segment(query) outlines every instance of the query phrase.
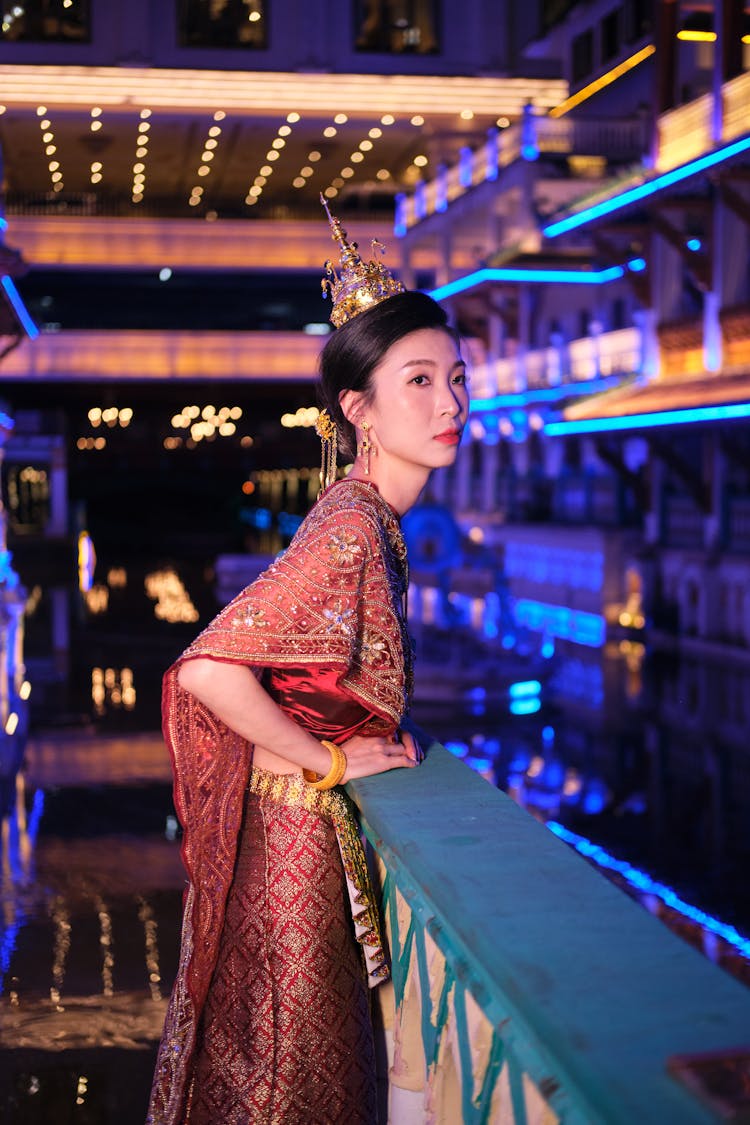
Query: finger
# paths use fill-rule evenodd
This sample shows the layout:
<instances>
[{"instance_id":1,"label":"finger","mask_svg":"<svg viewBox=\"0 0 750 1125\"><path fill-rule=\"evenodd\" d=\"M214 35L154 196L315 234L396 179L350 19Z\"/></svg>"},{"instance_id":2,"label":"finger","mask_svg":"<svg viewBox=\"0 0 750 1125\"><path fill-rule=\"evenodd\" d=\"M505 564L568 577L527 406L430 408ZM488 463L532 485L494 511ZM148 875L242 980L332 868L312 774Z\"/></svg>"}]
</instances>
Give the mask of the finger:
<instances>
[{"instance_id":1,"label":"finger","mask_svg":"<svg viewBox=\"0 0 750 1125\"><path fill-rule=\"evenodd\" d=\"M420 749L414 737L409 732L403 732L401 735L401 741L408 755L416 764L420 759Z\"/></svg>"},{"instance_id":2,"label":"finger","mask_svg":"<svg viewBox=\"0 0 750 1125\"><path fill-rule=\"evenodd\" d=\"M416 760L411 751L404 747L399 747L399 754L392 754L389 759L390 768L412 767L417 764Z\"/></svg>"},{"instance_id":3,"label":"finger","mask_svg":"<svg viewBox=\"0 0 750 1125\"><path fill-rule=\"evenodd\" d=\"M406 759L411 763L415 761L415 754L412 746L400 742L387 745L384 749L385 755L391 759Z\"/></svg>"}]
</instances>

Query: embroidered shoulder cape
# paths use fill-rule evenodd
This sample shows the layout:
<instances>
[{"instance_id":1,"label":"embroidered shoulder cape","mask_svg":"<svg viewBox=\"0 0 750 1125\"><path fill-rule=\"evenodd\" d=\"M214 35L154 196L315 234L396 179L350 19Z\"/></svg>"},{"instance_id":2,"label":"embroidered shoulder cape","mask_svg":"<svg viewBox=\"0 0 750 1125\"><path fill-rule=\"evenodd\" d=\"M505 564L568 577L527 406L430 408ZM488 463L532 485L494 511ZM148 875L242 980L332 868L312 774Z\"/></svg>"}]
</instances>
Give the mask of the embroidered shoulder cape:
<instances>
[{"instance_id":1,"label":"embroidered shoulder cape","mask_svg":"<svg viewBox=\"0 0 750 1125\"><path fill-rule=\"evenodd\" d=\"M222 723L211 711L178 685L177 672L182 661L198 656L248 665L259 677L265 667L319 667L335 674L337 688L383 721L383 730L395 730L404 715L411 687L411 652L401 607L407 585L406 552L397 517L371 484L347 479L331 486L308 514L286 551L211 622L164 677L162 704L163 731L173 762L175 807L184 831L182 855L187 874L180 961L160 1047L148 1121L154 1125L177 1125L182 1118L199 1020L217 957L227 895L232 878L253 746Z\"/></svg>"}]
</instances>

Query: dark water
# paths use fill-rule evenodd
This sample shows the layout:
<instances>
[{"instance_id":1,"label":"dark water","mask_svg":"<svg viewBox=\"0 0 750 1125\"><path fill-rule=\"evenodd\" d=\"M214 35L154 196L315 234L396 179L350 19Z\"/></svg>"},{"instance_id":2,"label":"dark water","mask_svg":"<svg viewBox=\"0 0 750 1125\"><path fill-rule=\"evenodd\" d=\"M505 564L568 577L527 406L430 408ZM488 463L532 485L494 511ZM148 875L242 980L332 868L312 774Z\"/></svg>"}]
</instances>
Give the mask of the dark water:
<instances>
[{"instance_id":1,"label":"dark water","mask_svg":"<svg viewBox=\"0 0 750 1125\"><path fill-rule=\"evenodd\" d=\"M20 572L29 592L26 651L32 691L32 734L24 768L18 779L4 778L8 832L4 840L0 1098L2 1121L127 1123L142 1121L156 1043L176 965L183 876L167 759L158 733L161 674L232 591L217 595L213 556L173 562L168 555L155 559L101 551L85 593L75 583L75 568L32 564ZM750 900L745 874L750 856L750 778L746 732L750 727L750 669L646 652L639 640L622 638L599 650L560 646L537 666L541 691L529 685L529 666L508 651L500 665L482 659L481 645L455 648L456 680L469 680L450 697L417 698L413 712L418 722L541 819L555 822L677 891L689 903L750 934ZM639 900L716 960L750 983L746 961L707 929L695 926L642 887ZM414 622L423 650L431 643Z\"/></svg>"},{"instance_id":2,"label":"dark water","mask_svg":"<svg viewBox=\"0 0 750 1125\"><path fill-rule=\"evenodd\" d=\"M750 933L750 887L745 876L750 855L750 778L747 733L750 728L750 664L721 665L699 658L647 651L640 639L620 638L599 649L560 643L547 660L524 661L515 650L489 649L478 639L440 649L455 630L425 635L414 620L418 660L415 717L430 732L544 820L555 820L674 887L696 904ZM101 735L159 731L161 674L235 590L218 588L214 556L179 561L122 554L100 555L82 593L71 580L55 586L47 574L21 574L30 592L26 648L31 694L33 732L70 731ZM456 689L447 693L441 684L430 694L431 673L446 664L456 669ZM533 676L543 684L539 695L528 683Z\"/></svg>"}]
</instances>

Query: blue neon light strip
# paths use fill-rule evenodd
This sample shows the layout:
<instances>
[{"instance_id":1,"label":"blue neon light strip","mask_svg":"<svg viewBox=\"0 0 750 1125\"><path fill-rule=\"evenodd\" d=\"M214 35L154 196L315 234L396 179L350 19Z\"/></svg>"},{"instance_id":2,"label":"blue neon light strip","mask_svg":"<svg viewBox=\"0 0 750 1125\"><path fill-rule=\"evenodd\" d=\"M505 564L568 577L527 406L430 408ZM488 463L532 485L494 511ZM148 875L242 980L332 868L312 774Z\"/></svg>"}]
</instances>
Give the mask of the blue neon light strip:
<instances>
[{"instance_id":1,"label":"blue neon light strip","mask_svg":"<svg viewBox=\"0 0 750 1125\"><path fill-rule=\"evenodd\" d=\"M6 220L2 217L0 215L0 231L2 231L6 230L8 225Z\"/></svg>"},{"instance_id":2,"label":"blue neon light strip","mask_svg":"<svg viewBox=\"0 0 750 1125\"><path fill-rule=\"evenodd\" d=\"M539 402L555 401L562 398L593 394L612 387L614 383L620 384L626 373L620 373L607 377L574 383L561 383L553 387L532 389L527 391L497 395L492 397L472 400L470 407L470 414L476 414L516 407L520 407Z\"/></svg>"},{"instance_id":3,"label":"blue neon light strip","mask_svg":"<svg viewBox=\"0 0 750 1125\"><path fill-rule=\"evenodd\" d=\"M541 709L541 702L538 695L530 698L512 699L509 705L509 712L514 715L524 715L536 713Z\"/></svg>"},{"instance_id":4,"label":"blue neon light strip","mask_svg":"<svg viewBox=\"0 0 750 1125\"><path fill-rule=\"evenodd\" d=\"M629 416L550 422L545 424L544 431L550 436L629 430L699 422L718 421L750 417L750 402L642 413Z\"/></svg>"},{"instance_id":5,"label":"blue neon light strip","mask_svg":"<svg viewBox=\"0 0 750 1125\"><path fill-rule=\"evenodd\" d=\"M633 867L625 861L616 859L599 846L586 838L576 834L554 821L547 821L547 827L558 837L575 848L581 854L594 861L597 865L616 872L638 891L656 896L669 907L714 933L730 944L746 957L750 958L750 940L741 936L733 926L726 924L684 901L673 889L652 879L648 874Z\"/></svg>"},{"instance_id":6,"label":"blue neon light strip","mask_svg":"<svg viewBox=\"0 0 750 1125\"><path fill-rule=\"evenodd\" d=\"M602 615L526 598L515 599L513 607L515 620L518 624L545 635L569 640L588 647L602 647L606 638L606 623Z\"/></svg>"},{"instance_id":7,"label":"blue neon light strip","mask_svg":"<svg viewBox=\"0 0 750 1125\"><path fill-rule=\"evenodd\" d=\"M687 179L703 170L714 166L750 149L750 135L660 175L647 182L550 224L542 229L543 235L549 239L579 227L595 219L613 212L658 192L664 188Z\"/></svg>"},{"instance_id":8,"label":"blue neon light strip","mask_svg":"<svg viewBox=\"0 0 750 1125\"><path fill-rule=\"evenodd\" d=\"M39 330L32 320L14 283L9 275L1 275L0 282L8 297L16 315L27 334L32 339L38 336Z\"/></svg>"},{"instance_id":9,"label":"blue neon light strip","mask_svg":"<svg viewBox=\"0 0 750 1125\"><path fill-rule=\"evenodd\" d=\"M541 691L541 683L536 680L531 680L527 681L521 681L510 684L509 689L509 695L511 699L516 699L531 696L537 696Z\"/></svg>"},{"instance_id":10,"label":"blue neon light strip","mask_svg":"<svg viewBox=\"0 0 750 1125\"><path fill-rule=\"evenodd\" d=\"M482 268L428 292L431 297L438 301L468 290L487 282L552 282L570 284L602 284L621 278L626 270L620 266L613 266L602 270L538 269L511 267Z\"/></svg>"}]
</instances>

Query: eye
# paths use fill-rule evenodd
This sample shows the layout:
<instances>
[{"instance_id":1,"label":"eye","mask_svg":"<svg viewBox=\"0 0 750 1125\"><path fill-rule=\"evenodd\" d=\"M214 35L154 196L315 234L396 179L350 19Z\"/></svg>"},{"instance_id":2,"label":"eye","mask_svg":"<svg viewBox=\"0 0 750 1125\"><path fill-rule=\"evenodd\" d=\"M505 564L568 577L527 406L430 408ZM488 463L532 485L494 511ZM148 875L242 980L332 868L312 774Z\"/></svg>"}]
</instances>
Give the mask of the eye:
<instances>
[{"instance_id":1,"label":"eye","mask_svg":"<svg viewBox=\"0 0 750 1125\"><path fill-rule=\"evenodd\" d=\"M410 382L420 386L426 385L429 383L429 379L427 375L421 374L414 376Z\"/></svg>"},{"instance_id":2,"label":"eye","mask_svg":"<svg viewBox=\"0 0 750 1125\"><path fill-rule=\"evenodd\" d=\"M468 379L467 375L465 371L460 372L456 373L452 380L453 384L462 386L467 385Z\"/></svg>"}]
</instances>

